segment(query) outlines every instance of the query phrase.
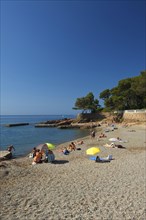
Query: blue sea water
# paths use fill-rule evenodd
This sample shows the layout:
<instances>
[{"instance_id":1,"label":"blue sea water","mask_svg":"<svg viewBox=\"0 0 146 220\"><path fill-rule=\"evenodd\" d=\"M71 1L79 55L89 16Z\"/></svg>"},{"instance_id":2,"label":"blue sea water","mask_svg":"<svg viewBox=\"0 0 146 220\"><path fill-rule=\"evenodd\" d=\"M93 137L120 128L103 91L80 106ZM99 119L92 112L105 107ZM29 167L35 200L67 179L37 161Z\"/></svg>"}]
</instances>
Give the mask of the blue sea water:
<instances>
[{"instance_id":1,"label":"blue sea water","mask_svg":"<svg viewBox=\"0 0 146 220\"><path fill-rule=\"evenodd\" d=\"M62 143L86 136L87 134L88 136L88 131L86 130L74 129L60 129L55 127L49 128L50 127L44 128L37 128L34 126L36 123L43 122L49 120L53 120L67 118L75 118L75 116L71 115L63 115L65 116L59 115L1 115L0 118L0 150L5 150L8 146L12 144L15 147L16 151L14 152L14 156L18 157L27 155L32 149L34 147L38 145L46 142L55 144L56 146ZM29 123L29 125L24 126L8 127L4 126L7 124L11 124L13 123Z\"/></svg>"}]
</instances>

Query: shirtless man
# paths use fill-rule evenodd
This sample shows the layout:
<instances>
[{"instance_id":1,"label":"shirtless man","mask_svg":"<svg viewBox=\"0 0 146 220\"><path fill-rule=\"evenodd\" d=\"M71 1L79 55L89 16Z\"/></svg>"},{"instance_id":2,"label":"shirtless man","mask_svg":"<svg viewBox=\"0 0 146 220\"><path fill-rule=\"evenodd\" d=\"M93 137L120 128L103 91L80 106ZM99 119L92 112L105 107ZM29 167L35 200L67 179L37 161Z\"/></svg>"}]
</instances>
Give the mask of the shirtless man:
<instances>
[{"instance_id":1,"label":"shirtless man","mask_svg":"<svg viewBox=\"0 0 146 220\"><path fill-rule=\"evenodd\" d=\"M11 145L6 149L10 152L12 152L13 149L15 152L15 147L14 149L13 145Z\"/></svg>"}]
</instances>

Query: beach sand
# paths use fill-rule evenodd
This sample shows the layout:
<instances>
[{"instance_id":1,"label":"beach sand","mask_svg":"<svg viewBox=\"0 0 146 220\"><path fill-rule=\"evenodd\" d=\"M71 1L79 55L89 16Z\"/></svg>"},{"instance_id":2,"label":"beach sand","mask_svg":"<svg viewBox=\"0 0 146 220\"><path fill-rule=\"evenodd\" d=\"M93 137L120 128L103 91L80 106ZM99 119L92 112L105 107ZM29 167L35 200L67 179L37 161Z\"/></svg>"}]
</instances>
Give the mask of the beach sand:
<instances>
[{"instance_id":1,"label":"beach sand","mask_svg":"<svg viewBox=\"0 0 146 220\"><path fill-rule=\"evenodd\" d=\"M118 129L106 133L107 137L99 139L97 136L101 133L97 132L95 138L91 139L90 136L83 138L84 144L76 146L82 150L75 150L68 155L64 155L58 150L63 146L68 146L69 143L62 144L54 150L56 161L54 164L46 163L32 165L32 159L27 157L23 158L9 160L0 162L0 188L1 196L0 205L1 209L0 218L2 220L60 220L69 219L78 220L142 220L146 219L146 138L145 133L146 129L144 125L133 125L126 127L117 124ZM105 157L112 154L113 160L108 163L97 163L89 158L85 151L92 146L100 148L99 157ZM107 148L102 145L110 143L108 139L113 137L119 137L128 142L121 144L127 149L111 148ZM102 128L103 132L105 128L103 124Z\"/></svg>"}]
</instances>

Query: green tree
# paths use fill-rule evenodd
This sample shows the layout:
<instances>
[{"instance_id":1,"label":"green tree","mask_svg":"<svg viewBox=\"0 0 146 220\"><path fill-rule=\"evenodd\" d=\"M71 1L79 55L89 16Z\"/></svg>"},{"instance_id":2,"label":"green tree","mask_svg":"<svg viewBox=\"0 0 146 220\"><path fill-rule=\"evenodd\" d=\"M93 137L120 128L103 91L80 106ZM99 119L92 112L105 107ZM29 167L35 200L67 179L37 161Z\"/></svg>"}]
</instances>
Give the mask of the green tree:
<instances>
[{"instance_id":1,"label":"green tree","mask_svg":"<svg viewBox=\"0 0 146 220\"><path fill-rule=\"evenodd\" d=\"M108 100L111 94L109 89L107 89L105 90L104 91L100 93L100 99L106 100L107 98Z\"/></svg>"},{"instance_id":2,"label":"green tree","mask_svg":"<svg viewBox=\"0 0 146 220\"><path fill-rule=\"evenodd\" d=\"M77 99L75 103L75 107L72 108L75 110L83 110L83 112L91 111L89 112L93 113L98 111L100 107L98 99L95 99L93 93L91 92L89 93L84 97L78 98Z\"/></svg>"},{"instance_id":3,"label":"green tree","mask_svg":"<svg viewBox=\"0 0 146 220\"><path fill-rule=\"evenodd\" d=\"M100 93L100 98L104 100L105 109L106 108L110 110L118 110L135 109L139 109L146 108L146 71L142 71L139 76L134 77L125 79L119 81L117 86L111 89L112 90L107 89Z\"/></svg>"}]
</instances>

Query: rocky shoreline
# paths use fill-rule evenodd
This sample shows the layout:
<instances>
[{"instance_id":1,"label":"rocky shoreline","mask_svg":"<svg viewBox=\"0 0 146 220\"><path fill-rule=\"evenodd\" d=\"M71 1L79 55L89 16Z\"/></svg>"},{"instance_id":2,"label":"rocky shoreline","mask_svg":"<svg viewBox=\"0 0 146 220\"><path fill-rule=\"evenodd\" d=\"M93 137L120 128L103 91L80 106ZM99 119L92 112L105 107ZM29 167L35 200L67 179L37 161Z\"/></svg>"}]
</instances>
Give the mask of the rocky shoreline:
<instances>
[{"instance_id":1,"label":"rocky shoreline","mask_svg":"<svg viewBox=\"0 0 146 220\"><path fill-rule=\"evenodd\" d=\"M71 119L65 118L67 119L55 120L51 120L44 122L40 122L42 123L35 124L35 127L55 127L64 129L67 128L83 128L81 129L86 128L84 129L89 128L94 128L101 125L100 124L99 122L94 122L94 124L91 120L91 122L85 122L87 121L81 122L83 121L75 119Z\"/></svg>"}]
</instances>

